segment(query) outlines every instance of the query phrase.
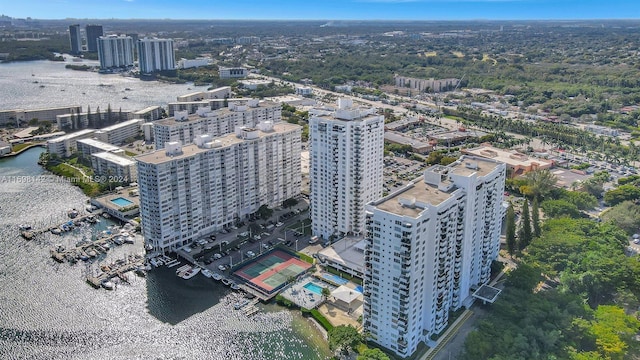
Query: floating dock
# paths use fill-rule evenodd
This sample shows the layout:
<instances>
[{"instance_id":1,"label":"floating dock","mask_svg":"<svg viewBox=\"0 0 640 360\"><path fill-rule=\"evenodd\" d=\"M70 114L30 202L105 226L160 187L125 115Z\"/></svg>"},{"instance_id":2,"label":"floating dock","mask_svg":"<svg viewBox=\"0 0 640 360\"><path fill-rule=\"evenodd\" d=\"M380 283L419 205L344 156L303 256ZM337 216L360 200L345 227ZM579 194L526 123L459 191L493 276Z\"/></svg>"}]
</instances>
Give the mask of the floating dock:
<instances>
[{"instance_id":1,"label":"floating dock","mask_svg":"<svg viewBox=\"0 0 640 360\"><path fill-rule=\"evenodd\" d=\"M144 256L140 255L131 255L125 260L119 260L103 269L103 272L95 276L91 275L88 275L86 281L95 288L100 288L103 283L115 277L119 277L123 281L129 281L125 273L135 270L144 265Z\"/></svg>"}]
</instances>

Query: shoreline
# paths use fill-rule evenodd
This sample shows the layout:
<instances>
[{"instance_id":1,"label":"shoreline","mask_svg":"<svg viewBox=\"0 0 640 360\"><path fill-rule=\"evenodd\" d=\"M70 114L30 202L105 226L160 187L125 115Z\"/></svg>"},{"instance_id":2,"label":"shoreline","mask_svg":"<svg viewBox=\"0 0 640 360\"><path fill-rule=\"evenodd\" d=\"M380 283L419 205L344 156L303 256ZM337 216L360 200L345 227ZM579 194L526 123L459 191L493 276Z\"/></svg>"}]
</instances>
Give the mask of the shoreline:
<instances>
[{"instance_id":1,"label":"shoreline","mask_svg":"<svg viewBox=\"0 0 640 360\"><path fill-rule=\"evenodd\" d=\"M21 154L21 153L34 147L41 147L46 148L46 143L33 143L21 149L16 152L12 152L5 155L0 156L0 159L14 157Z\"/></svg>"}]
</instances>

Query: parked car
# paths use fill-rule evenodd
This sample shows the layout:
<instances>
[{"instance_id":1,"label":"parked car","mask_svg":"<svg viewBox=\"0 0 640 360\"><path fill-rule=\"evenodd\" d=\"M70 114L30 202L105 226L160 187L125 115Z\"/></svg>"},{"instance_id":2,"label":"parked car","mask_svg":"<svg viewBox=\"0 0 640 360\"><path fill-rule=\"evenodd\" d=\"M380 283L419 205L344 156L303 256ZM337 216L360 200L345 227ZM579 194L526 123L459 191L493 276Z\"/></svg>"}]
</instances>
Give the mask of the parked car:
<instances>
[{"instance_id":1,"label":"parked car","mask_svg":"<svg viewBox=\"0 0 640 360\"><path fill-rule=\"evenodd\" d=\"M225 265L219 265L218 268L219 270L223 271L227 270L226 269Z\"/></svg>"},{"instance_id":2,"label":"parked car","mask_svg":"<svg viewBox=\"0 0 640 360\"><path fill-rule=\"evenodd\" d=\"M217 260L223 257L222 256L220 253L215 253L213 256L214 259Z\"/></svg>"},{"instance_id":3,"label":"parked car","mask_svg":"<svg viewBox=\"0 0 640 360\"><path fill-rule=\"evenodd\" d=\"M254 257L255 255L256 254L252 251L250 250L246 252L246 255L249 257Z\"/></svg>"}]
</instances>

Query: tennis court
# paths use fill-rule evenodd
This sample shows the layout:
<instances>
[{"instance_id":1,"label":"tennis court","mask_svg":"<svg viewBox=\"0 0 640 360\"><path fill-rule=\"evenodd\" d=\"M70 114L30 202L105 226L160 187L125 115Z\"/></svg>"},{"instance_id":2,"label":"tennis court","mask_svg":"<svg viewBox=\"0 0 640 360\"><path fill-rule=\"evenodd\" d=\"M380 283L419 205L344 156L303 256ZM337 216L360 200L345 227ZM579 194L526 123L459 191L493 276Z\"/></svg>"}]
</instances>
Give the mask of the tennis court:
<instances>
[{"instance_id":1,"label":"tennis court","mask_svg":"<svg viewBox=\"0 0 640 360\"><path fill-rule=\"evenodd\" d=\"M238 276L246 280L254 286L269 294L278 289L291 278L295 278L311 267L311 264L305 262L292 255L280 250L275 251L264 254L254 259L253 261L233 273Z\"/></svg>"}]
</instances>

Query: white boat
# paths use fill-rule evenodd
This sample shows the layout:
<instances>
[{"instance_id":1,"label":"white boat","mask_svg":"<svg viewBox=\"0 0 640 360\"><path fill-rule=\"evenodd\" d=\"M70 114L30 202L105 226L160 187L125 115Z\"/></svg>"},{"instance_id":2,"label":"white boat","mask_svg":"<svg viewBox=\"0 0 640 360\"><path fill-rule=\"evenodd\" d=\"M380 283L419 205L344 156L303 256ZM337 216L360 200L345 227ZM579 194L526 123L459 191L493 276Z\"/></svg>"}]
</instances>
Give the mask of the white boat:
<instances>
[{"instance_id":1,"label":"white boat","mask_svg":"<svg viewBox=\"0 0 640 360\"><path fill-rule=\"evenodd\" d=\"M197 267L195 267L180 273L179 276L184 279L187 280L193 277L200 272L201 268Z\"/></svg>"},{"instance_id":2,"label":"white boat","mask_svg":"<svg viewBox=\"0 0 640 360\"><path fill-rule=\"evenodd\" d=\"M176 270L176 275L180 276L180 274L189 270L192 268L191 266L187 264L182 266L177 269Z\"/></svg>"},{"instance_id":3,"label":"white boat","mask_svg":"<svg viewBox=\"0 0 640 360\"><path fill-rule=\"evenodd\" d=\"M204 269L201 271L204 276L208 278L212 278L213 274L209 269Z\"/></svg>"},{"instance_id":4,"label":"white boat","mask_svg":"<svg viewBox=\"0 0 640 360\"><path fill-rule=\"evenodd\" d=\"M124 242L128 244L134 244L135 242L135 237L131 235L130 235L125 238Z\"/></svg>"},{"instance_id":5,"label":"white boat","mask_svg":"<svg viewBox=\"0 0 640 360\"><path fill-rule=\"evenodd\" d=\"M247 305L250 301L248 299L244 299L246 300L240 301L234 304L234 309L237 310L241 309Z\"/></svg>"},{"instance_id":6,"label":"white boat","mask_svg":"<svg viewBox=\"0 0 640 360\"><path fill-rule=\"evenodd\" d=\"M115 288L115 284L112 282L108 280L104 281L101 283L102 287L108 290L113 290Z\"/></svg>"},{"instance_id":7,"label":"white boat","mask_svg":"<svg viewBox=\"0 0 640 360\"><path fill-rule=\"evenodd\" d=\"M20 225L19 224L19 229L22 231L27 231L32 229L33 228L29 225L24 224Z\"/></svg>"},{"instance_id":8,"label":"white boat","mask_svg":"<svg viewBox=\"0 0 640 360\"><path fill-rule=\"evenodd\" d=\"M213 273L212 277L213 279L219 281L223 279L221 278L223 278L221 274L217 273Z\"/></svg>"},{"instance_id":9,"label":"white boat","mask_svg":"<svg viewBox=\"0 0 640 360\"><path fill-rule=\"evenodd\" d=\"M227 278L223 278L222 281L223 284L229 286L232 282L231 280Z\"/></svg>"},{"instance_id":10,"label":"white boat","mask_svg":"<svg viewBox=\"0 0 640 360\"><path fill-rule=\"evenodd\" d=\"M151 265L155 266L153 267L158 267L162 265L163 264L162 261L156 258L151 258L149 261Z\"/></svg>"}]
</instances>

